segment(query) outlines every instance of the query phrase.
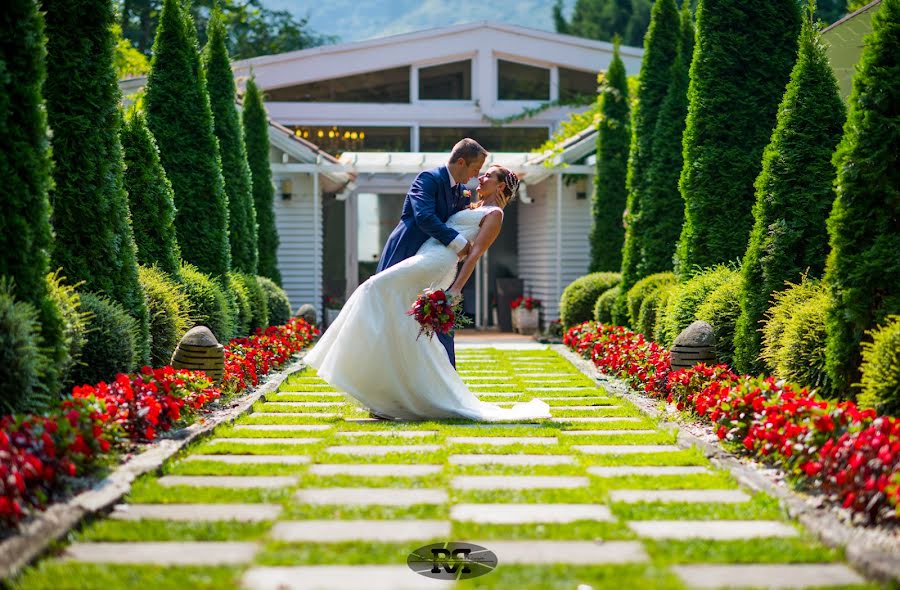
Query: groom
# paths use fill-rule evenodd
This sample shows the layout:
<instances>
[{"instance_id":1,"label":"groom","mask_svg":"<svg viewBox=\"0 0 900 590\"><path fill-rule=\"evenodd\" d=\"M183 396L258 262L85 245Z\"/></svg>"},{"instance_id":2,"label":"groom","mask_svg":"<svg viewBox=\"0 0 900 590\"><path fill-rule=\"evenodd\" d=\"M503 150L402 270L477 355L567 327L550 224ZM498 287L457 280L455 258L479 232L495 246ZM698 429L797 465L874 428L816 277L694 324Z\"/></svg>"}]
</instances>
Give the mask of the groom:
<instances>
[{"instance_id":1,"label":"groom","mask_svg":"<svg viewBox=\"0 0 900 590\"><path fill-rule=\"evenodd\" d=\"M376 272L380 272L414 255L429 237L433 237L456 252L459 258L465 257L472 246L467 239L445 224L450 216L468 206L471 200L462 194L463 185L478 174L487 156L487 151L473 139L464 138L454 146L447 164L434 169L421 172L413 182L404 201L400 221L391 234L383 250ZM449 334L438 334L438 338L447 351L451 364L456 368L453 335Z\"/></svg>"}]
</instances>

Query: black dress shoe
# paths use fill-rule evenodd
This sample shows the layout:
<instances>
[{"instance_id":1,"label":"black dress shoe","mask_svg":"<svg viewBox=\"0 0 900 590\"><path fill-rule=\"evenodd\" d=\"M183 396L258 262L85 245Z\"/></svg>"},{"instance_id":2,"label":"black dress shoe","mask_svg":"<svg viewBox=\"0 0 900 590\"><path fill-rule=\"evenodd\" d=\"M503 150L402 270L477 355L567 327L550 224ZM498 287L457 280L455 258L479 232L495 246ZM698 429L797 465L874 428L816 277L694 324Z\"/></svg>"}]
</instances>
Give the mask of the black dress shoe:
<instances>
[{"instance_id":1,"label":"black dress shoe","mask_svg":"<svg viewBox=\"0 0 900 590\"><path fill-rule=\"evenodd\" d=\"M370 410L369 413L369 417L372 418L383 420L393 420L393 418L388 416L382 415Z\"/></svg>"}]
</instances>

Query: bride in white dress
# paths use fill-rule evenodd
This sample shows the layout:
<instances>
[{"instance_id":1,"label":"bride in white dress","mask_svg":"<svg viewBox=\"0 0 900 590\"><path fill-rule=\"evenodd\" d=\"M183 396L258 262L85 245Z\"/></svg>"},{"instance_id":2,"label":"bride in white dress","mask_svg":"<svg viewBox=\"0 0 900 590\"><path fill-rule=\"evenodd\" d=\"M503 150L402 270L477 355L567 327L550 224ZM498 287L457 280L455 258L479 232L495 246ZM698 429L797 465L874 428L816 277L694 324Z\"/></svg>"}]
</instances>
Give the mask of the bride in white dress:
<instances>
[{"instance_id":1,"label":"bride in white dress","mask_svg":"<svg viewBox=\"0 0 900 590\"><path fill-rule=\"evenodd\" d=\"M479 178L478 195L482 200L448 218L447 224L472 243L472 248L457 277L457 254L433 238L429 238L415 255L371 277L355 290L336 319L304 359L328 383L352 396L351 400L376 414L396 419L416 420L462 418L480 421L531 420L550 417L549 405L537 398L506 408L480 400L470 391L449 361L448 354L438 339L418 338L419 324L407 312L424 288L445 289L450 295L459 295L474 269L476 262L495 240L501 228L504 208L514 195L519 180L507 168L495 165Z\"/></svg>"}]
</instances>

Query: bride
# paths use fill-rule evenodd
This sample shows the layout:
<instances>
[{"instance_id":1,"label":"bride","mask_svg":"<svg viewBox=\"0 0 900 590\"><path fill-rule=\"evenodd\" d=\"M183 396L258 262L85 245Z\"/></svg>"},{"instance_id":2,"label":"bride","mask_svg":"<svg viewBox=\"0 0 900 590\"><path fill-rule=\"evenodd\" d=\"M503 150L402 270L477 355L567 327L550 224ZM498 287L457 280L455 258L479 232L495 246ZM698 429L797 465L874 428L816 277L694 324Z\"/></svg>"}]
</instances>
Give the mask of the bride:
<instances>
[{"instance_id":1,"label":"bride","mask_svg":"<svg viewBox=\"0 0 900 590\"><path fill-rule=\"evenodd\" d=\"M406 313L425 288L441 288L451 295L460 295L478 260L495 240L501 229L504 209L514 196L519 182L515 174L503 166L493 165L478 180L479 201L451 216L446 223L472 243L471 250L457 276L457 255L434 238L429 238L413 256L371 277L355 290L336 319L305 358L322 379L351 396L350 400L382 417L413 420L460 418L482 421L525 420L550 417L548 404L536 399L505 408L478 399L467 387L450 362L447 352L437 339L418 338L419 324Z\"/></svg>"}]
</instances>

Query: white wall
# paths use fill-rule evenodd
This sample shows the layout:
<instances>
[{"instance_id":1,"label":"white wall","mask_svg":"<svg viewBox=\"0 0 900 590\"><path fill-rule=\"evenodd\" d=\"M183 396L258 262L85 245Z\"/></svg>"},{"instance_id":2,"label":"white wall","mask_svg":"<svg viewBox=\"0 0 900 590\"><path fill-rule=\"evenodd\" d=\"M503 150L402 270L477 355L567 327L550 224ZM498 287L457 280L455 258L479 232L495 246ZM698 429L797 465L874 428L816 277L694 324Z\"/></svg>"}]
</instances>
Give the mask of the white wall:
<instances>
[{"instance_id":1,"label":"white wall","mask_svg":"<svg viewBox=\"0 0 900 590\"><path fill-rule=\"evenodd\" d=\"M294 310L306 302L314 305L321 318L322 259L321 248L316 249L316 241L322 242L321 199L318 200L320 211L315 216L312 175L306 174L289 174L275 177L290 176L293 184L292 197L288 199L282 199L277 181L274 205L276 224L280 242L277 252L278 266L282 276L282 286L287 292Z\"/></svg>"}]
</instances>

